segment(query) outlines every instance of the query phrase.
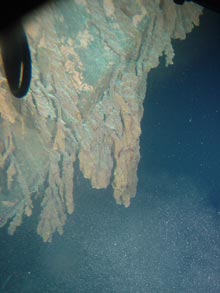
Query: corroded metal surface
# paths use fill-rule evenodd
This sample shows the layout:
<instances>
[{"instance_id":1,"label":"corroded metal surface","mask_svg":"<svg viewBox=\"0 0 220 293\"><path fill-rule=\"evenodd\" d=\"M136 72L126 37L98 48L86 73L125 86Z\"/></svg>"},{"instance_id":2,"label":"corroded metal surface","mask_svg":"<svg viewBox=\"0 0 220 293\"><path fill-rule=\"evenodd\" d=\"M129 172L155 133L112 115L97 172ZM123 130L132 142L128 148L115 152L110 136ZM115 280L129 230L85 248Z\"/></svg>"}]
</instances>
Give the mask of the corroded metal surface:
<instances>
[{"instance_id":1,"label":"corroded metal surface","mask_svg":"<svg viewBox=\"0 0 220 293\"><path fill-rule=\"evenodd\" d=\"M179 8L170 0L153 1L141 0L105 0L95 1L77 0L63 2L58 6L50 6L47 10L37 12L25 24L32 54L33 74L30 92L24 100L15 100L9 92L2 68L0 84L0 188L0 227L9 222L9 233L13 234L15 230L22 222L24 216L31 216L33 207L33 196L38 197L41 202L41 211L37 231L45 241L50 241L54 232L62 234L67 215L74 211L73 189L74 165L77 159L84 177L89 179L93 188L105 188L112 183L116 202L126 207L130 206L130 199L136 195L138 161L140 160L139 141L141 133L140 123L143 113L143 101L145 96L147 76L150 70L158 66L160 56L165 55L167 65L172 63L174 54L171 42L172 38L184 39L187 32L191 31L194 25L198 25L201 8L189 2Z\"/></svg>"}]
</instances>

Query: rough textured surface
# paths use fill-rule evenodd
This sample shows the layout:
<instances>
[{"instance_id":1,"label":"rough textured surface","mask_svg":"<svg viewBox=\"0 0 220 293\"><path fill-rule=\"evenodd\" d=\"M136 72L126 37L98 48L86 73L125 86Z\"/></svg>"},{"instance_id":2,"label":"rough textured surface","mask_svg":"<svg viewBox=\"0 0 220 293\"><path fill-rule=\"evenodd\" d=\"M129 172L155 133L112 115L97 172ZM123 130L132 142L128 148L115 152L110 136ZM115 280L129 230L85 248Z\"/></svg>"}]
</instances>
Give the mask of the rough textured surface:
<instances>
[{"instance_id":1,"label":"rough textured surface","mask_svg":"<svg viewBox=\"0 0 220 293\"><path fill-rule=\"evenodd\" d=\"M74 211L73 191L74 165L77 159L84 177L89 179L93 188L105 188L112 183L116 203L129 207L130 199L135 196L137 183L137 169L140 156L139 152L140 124L143 113L143 101L145 96L147 76L150 70L158 66L160 56L165 55L167 65L172 63L174 54L171 42L172 38L184 39L194 26L199 24L200 7L189 2L179 7L170 0L99 0L90 2L86 0L64 1L58 6L51 6L34 14L31 19L26 21L25 26L31 48L33 63L33 74L30 92L24 100L16 100L9 92L1 64L0 96L0 227L9 222L8 232L12 234L21 223L24 216L31 216L33 207L33 197L38 197L41 202L41 211L37 231L45 241L51 241L53 233L57 231L62 234L67 215Z\"/></svg>"}]
</instances>

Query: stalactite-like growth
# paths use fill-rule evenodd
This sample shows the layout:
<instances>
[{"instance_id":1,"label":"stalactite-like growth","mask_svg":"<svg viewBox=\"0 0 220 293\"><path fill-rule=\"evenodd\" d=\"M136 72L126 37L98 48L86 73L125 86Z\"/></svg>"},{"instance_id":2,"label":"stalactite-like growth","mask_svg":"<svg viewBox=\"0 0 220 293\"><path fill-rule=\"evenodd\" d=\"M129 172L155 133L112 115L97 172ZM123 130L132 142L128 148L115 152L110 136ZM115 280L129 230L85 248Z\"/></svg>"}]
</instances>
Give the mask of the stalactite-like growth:
<instances>
[{"instance_id":1,"label":"stalactite-like growth","mask_svg":"<svg viewBox=\"0 0 220 293\"><path fill-rule=\"evenodd\" d=\"M171 64L174 54L171 42L172 38L185 38L187 32L191 31L194 25L198 25L201 8L188 2L181 7L175 5L172 0L154 1L140 1L106 0L89 2L91 1L64 1L34 15L25 25L32 54L33 71L31 88L27 97L23 101L13 99L7 87L7 83L2 75L0 83L0 227L9 222L9 233L13 234L15 230L22 222L24 216L31 216L33 207L33 196L37 196L41 203L41 209L37 231L45 241L51 241L55 231L62 234L67 215L73 213L74 209L73 193L74 189L74 165L77 159L84 177L89 179L93 188L105 188L112 183L116 203L129 207L130 199L135 196L137 183L137 169L140 156L139 152L140 124L143 113L143 105L146 89L146 83L148 72L159 64L159 57L165 54L167 65Z\"/></svg>"}]
</instances>

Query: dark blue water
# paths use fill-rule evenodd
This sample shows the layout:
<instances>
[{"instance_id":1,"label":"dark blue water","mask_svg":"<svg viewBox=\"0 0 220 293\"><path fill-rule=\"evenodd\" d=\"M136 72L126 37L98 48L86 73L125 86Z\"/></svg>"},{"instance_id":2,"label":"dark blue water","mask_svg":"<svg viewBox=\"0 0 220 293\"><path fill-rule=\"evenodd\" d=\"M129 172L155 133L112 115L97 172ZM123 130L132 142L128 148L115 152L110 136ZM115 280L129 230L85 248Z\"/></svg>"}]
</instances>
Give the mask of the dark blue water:
<instances>
[{"instance_id":1,"label":"dark blue water","mask_svg":"<svg viewBox=\"0 0 220 293\"><path fill-rule=\"evenodd\" d=\"M201 26L188 36L186 41L175 42L175 65L165 68L161 58L161 66L150 73L144 117L142 123L141 150L141 159L139 167L139 177L138 194L128 209L116 205L113 199L111 190L92 191L88 182L77 181L75 191L76 212L68 220L63 237L55 236L52 244L44 244L35 232L36 227L33 219L27 219L13 237L8 236L5 229L0 230L0 292L47 292L159 292L166 293L185 292L214 293L220 292L220 169L220 37L220 16L207 12L201 20Z\"/></svg>"}]
</instances>

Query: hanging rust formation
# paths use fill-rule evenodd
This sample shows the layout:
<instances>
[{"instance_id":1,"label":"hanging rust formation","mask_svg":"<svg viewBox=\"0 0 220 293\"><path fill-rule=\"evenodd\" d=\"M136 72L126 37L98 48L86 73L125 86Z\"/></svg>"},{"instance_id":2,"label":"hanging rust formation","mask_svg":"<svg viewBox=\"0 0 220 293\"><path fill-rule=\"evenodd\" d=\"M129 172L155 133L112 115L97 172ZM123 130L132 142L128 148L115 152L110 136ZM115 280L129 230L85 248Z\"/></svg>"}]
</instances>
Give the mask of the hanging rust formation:
<instances>
[{"instance_id":1,"label":"hanging rust formation","mask_svg":"<svg viewBox=\"0 0 220 293\"><path fill-rule=\"evenodd\" d=\"M92 6L88 0L70 0L57 3L34 14L24 24L32 56L32 82L27 96L22 101L13 98L3 73L3 66L1 62L0 89L0 226L8 225L8 232L12 235L21 224L25 216L31 216L35 197L40 203L41 208L37 229L37 233L46 241L51 241L55 231L62 235L67 216L74 212L74 170L77 162L84 177L90 180L92 188L107 188L111 183L116 203L129 207L131 199L136 195L138 163L140 159L139 142L141 131L140 125L143 114L143 103L146 93L148 72L159 65L159 58L164 55L167 65L172 64L174 55L171 39L186 39L186 34L199 24L199 18L202 12L201 7L190 2L180 6L169 0L153 1L145 0L110 0L94 1Z\"/></svg>"}]
</instances>

